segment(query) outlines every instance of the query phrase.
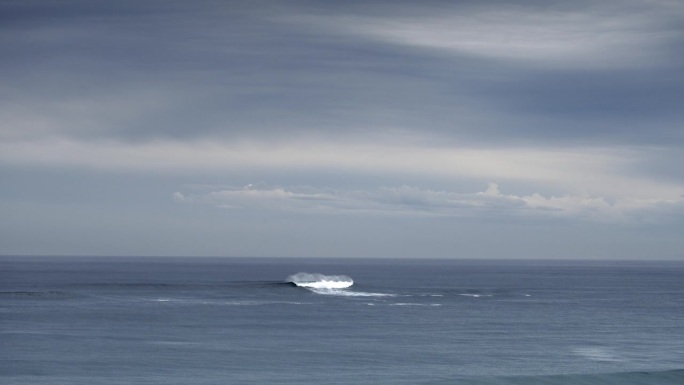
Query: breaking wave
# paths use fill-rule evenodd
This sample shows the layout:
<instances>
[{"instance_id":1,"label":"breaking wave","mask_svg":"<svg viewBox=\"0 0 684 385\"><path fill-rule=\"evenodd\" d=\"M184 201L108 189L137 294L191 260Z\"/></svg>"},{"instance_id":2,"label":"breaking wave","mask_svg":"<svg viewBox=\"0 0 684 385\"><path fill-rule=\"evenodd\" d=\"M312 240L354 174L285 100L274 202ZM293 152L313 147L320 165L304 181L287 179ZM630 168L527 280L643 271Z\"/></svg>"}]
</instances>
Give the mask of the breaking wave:
<instances>
[{"instance_id":1,"label":"breaking wave","mask_svg":"<svg viewBox=\"0 0 684 385\"><path fill-rule=\"evenodd\" d=\"M352 286L354 282L350 277L343 275L335 275L329 276L315 273L315 274L301 272L296 274L289 276L286 281L300 287L304 287L314 289L344 289Z\"/></svg>"},{"instance_id":2,"label":"breaking wave","mask_svg":"<svg viewBox=\"0 0 684 385\"><path fill-rule=\"evenodd\" d=\"M296 274L292 275L287 278L286 283L299 287L305 288L316 294L329 295L347 297L388 297L395 296L395 294L356 291L348 289L355 283L351 277L344 275L326 275L315 273L314 274L301 272Z\"/></svg>"}]
</instances>

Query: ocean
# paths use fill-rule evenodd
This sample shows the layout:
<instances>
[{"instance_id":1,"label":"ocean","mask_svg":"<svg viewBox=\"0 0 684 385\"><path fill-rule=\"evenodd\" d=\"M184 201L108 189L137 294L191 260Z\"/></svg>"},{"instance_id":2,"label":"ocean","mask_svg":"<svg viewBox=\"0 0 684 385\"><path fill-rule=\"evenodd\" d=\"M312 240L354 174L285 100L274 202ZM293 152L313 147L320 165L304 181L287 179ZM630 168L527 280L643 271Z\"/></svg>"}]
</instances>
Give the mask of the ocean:
<instances>
[{"instance_id":1,"label":"ocean","mask_svg":"<svg viewBox=\"0 0 684 385\"><path fill-rule=\"evenodd\" d=\"M25 257L0 257L0 384L80 384L377 384L684 384L684 262L492 260L372 259Z\"/></svg>"}]
</instances>

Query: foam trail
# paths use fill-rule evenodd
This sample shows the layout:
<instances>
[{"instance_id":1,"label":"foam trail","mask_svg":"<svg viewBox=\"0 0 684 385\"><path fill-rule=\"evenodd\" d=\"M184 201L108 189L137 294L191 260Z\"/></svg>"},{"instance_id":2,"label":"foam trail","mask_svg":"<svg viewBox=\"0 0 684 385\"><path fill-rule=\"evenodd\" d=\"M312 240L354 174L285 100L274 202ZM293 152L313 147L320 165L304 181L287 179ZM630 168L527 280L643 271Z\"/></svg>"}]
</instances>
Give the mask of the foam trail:
<instances>
[{"instance_id":1,"label":"foam trail","mask_svg":"<svg viewBox=\"0 0 684 385\"><path fill-rule=\"evenodd\" d=\"M354 282L350 277L343 275L335 275L329 276L321 274L314 274L301 272L296 274L289 276L286 281L292 283L297 286L315 289L344 289L352 286Z\"/></svg>"},{"instance_id":2,"label":"foam trail","mask_svg":"<svg viewBox=\"0 0 684 385\"><path fill-rule=\"evenodd\" d=\"M363 292L359 292L348 290L341 289L313 288L308 288L313 292L318 294L329 295L341 296L352 297L391 297L395 296L394 294L376 293Z\"/></svg>"},{"instance_id":3,"label":"foam trail","mask_svg":"<svg viewBox=\"0 0 684 385\"><path fill-rule=\"evenodd\" d=\"M460 296L464 296L477 298L482 297L492 297L492 295L490 294L473 294L468 293L464 294L459 294Z\"/></svg>"}]
</instances>

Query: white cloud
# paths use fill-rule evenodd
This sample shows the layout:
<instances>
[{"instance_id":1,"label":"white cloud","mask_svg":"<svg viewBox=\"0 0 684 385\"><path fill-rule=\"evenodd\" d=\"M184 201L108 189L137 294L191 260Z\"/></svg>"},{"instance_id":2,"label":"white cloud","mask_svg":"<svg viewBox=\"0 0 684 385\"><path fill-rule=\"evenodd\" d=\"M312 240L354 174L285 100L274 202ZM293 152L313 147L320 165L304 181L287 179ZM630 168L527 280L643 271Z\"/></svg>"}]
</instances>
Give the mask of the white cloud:
<instances>
[{"instance_id":1,"label":"white cloud","mask_svg":"<svg viewBox=\"0 0 684 385\"><path fill-rule=\"evenodd\" d=\"M568 9L509 7L505 6L455 9L444 8L438 13L417 12L415 16L408 17L386 16L322 16L297 19L324 29L332 28L344 33L399 45L430 49L443 53L450 53L502 60L511 60L533 64L561 66L617 67L639 66L663 61L658 49L660 44L667 44L675 32L667 30L661 23L677 14L682 14L682 7L676 3L659 1L650 5L638 4L620 9L601 8L598 3L593 7Z\"/></svg>"},{"instance_id":2,"label":"white cloud","mask_svg":"<svg viewBox=\"0 0 684 385\"><path fill-rule=\"evenodd\" d=\"M185 195L179 192L174 192L172 195L174 201L179 202L185 202L188 200L185 196Z\"/></svg>"},{"instance_id":3,"label":"white cloud","mask_svg":"<svg viewBox=\"0 0 684 385\"><path fill-rule=\"evenodd\" d=\"M544 196L538 193L527 195L501 194L497 183L491 183L484 191L469 193L430 190L411 186L385 187L372 190L318 190L314 188L290 188L261 186L257 189L250 185L240 189L228 189L200 194L192 197L193 201L231 209L261 209L294 211L307 213L352 214L452 216L470 217L479 216L492 217L516 215L522 217L548 217L578 219L607 222L627 222L658 217L653 214L665 207L683 209L684 199L644 199L622 198L610 204L606 198L586 196Z\"/></svg>"}]
</instances>

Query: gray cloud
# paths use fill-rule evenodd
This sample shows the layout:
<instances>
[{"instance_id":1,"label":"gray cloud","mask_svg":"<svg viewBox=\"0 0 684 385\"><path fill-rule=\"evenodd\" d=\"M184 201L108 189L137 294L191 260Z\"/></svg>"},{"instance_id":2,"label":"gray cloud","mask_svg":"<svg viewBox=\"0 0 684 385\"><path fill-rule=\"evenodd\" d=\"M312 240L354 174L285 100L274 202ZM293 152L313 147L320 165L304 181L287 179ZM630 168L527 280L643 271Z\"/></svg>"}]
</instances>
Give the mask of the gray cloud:
<instances>
[{"instance_id":1,"label":"gray cloud","mask_svg":"<svg viewBox=\"0 0 684 385\"><path fill-rule=\"evenodd\" d=\"M535 142L556 144L569 141L672 144L681 141L681 111L677 103L684 90L681 47L684 35L676 16L684 13L676 3L631 4L627 6L582 3L569 7L563 3L473 4L428 3L397 8L396 3L349 4L244 2L212 3L155 2L110 4L67 2L46 11L43 4L4 5L13 22L4 25L1 49L12 59L1 65L9 85L0 96L7 101L0 113L12 137L50 134L84 138L102 137L128 141L203 138L276 138L316 135L320 136L363 135L369 131L391 136L398 131L419 132L438 141L504 143Z\"/></svg>"},{"instance_id":2,"label":"gray cloud","mask_svg":"<svg viewBox=\"0 0 684 385\"><path fill-rule=\"evenodd\" d=\"M514 249L517 256L582 253L599 256L624 253L636 257L663 244L656 254L672 258L681 248L683 131L684 61L684 9L678 1L420 1L125 1L109 2L71 0L56 2L30 0L0 3L0 175L4 187L0 193L0 252L135 253L187 254L376 255L423 253L446 257L456 248L466 248L471 256L493 256ZM490 180L499 183L502 191L482 190ZM249 189L225 187L245 185L251 181L266 181Z\"/></svg>"}]
</instances>

